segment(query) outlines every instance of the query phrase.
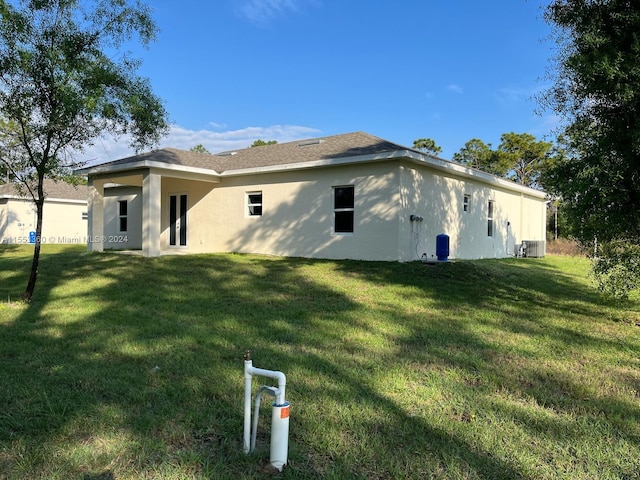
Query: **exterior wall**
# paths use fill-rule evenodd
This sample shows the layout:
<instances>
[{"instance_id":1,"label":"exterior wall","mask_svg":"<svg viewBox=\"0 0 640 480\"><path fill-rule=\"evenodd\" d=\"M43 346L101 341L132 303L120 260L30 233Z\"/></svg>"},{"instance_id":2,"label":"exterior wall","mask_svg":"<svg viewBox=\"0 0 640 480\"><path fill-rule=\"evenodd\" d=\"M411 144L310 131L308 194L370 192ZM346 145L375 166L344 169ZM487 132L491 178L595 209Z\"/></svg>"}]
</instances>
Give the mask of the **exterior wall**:
<instances>
[{"instance_id":1,"label":"exterior wall","mask_svg":"<svg viewBox=\"0 0 640 480\"><path fill-rule=\"evenodd\" d=\"M106 188L104 192L103 214L104 214L103 248L108 249L142 249L142 189L139 187L122 187ZM119 201L127 200L127 231L120 231Z\"/></svg>"},{"instance_id":2,"label":"exterior wall","mask_svg":"<svg viewBox=\"0 0 640 480\"><path fill-rule=\"evenodd\" d=\"M44 209L42 237L42 243L86 243L87 231L87 221L85 215L87 211L87 203L79 201L49 200L44 203ZM0 243L29 243L29 233L36 230L36 218L35 207L31 201L26 199L19 199L10 198L0 200Z\"/></svg>"},{"instance_id":3,"label":"exterior wall","mask_svg":"<svg viewBox=\"0 0 640 480\"><path fill-rule=\"evenodd\" d=\"M339 259L398 260L398 224L399 202L397 165L386 163L309 170L226 178L218 185L201 182L162 178L162 249L168 249L168 201L169 195L186 193L188 197L188 245L182 249L189 253L208 252L231 252ZM333 186L353 185L355 194L354 230L352 234L333 234ZM262 191L263 207L262 216L248 216L247 192Z\"/></svg>"},{"instance_id":4,"label":"exterior wall","mask_svg":"<svg viewBox=\"0 0 640 480\"><path fill-rule=\"evenodd\" d=\"M450 259L502 258L514 255L516 243L520 243L524 240L545 240L546 206L544 199L487 185L477 181L457 178L415 166L404 166L402 170L401 190L403 194L403 212L401 216L400 242L402 250L402 260L407 261L419 259L426 253L428 259L436 259L436 236L443 233L450 237ZM494 202L493 223L493 236L488 236L488 204L490 200ZM417 222L409 221L409 215L421 216L424 220ZM468 210L464 211L464 195L469 195Z\"/></svg>"},{"instance_id":5,"label":"exterior wall","mask_svg":"<svg viewBox=\"0 0 640 480\"><path fill-rule=\"evenodd\" d=\"M312 169L222 177L219 183L162 176L160 181L159 216L153 211L154 229L161 231L159 244L149 256L163 252L184 253L234 252L335 259L352 259L394 261L413 261L425 254L431 259L436 257L436 235L444 233L450 236L450 259L500 258L514 255L516 244L526 240L545 240L546 208L545 200L535 193L515 192L498 185L490 185L409 162L391 160ZM141 174L118 177L118 183L128 183L131 187L107 188L104 192L104 230L105 248L143 249L143 195ZM354 185L354 233L338 234L334 233L333 187ZM187 245L169 246L169 195L187 195ZM249 192L262 192L262 216L249 216L246 196ZM128 230L124 242L118 224L118 200L128 200ZM494 234L489 237L487 203L494 201ZM464 211L464 195L469 195L468 211ZM410 221L410 215L422 217L422 221Z\"/></svg>"}]
</instances>

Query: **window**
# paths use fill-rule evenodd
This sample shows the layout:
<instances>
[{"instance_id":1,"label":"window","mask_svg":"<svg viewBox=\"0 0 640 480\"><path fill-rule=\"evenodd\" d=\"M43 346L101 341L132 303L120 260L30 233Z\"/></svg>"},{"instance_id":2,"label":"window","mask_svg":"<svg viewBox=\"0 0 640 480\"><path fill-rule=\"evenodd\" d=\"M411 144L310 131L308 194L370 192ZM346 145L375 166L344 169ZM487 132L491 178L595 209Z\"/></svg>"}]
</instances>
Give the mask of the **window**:
<instances>
[{"instance_id":1,"label":"window","mask_svg":"<svg viewBox=\"0 0 640 480\"><path fill-rule=\"evenodd\" d=\"M494 201L490 200L488 202L488 216L487 214L488 222L488 228L487 232L489 237L493 237L494 235Z\"/></svg>"},{"instance_id":2,"label":"window","mask_svg":"<svg viewBox=\"0 0 640 480\"><path fill-rule=\"evenodd\" d=\"M118 200L119 208L119 232L127 232L127 223L128 209L127 200Z\"/></svg>"},{"instance_id":3,"label":"window","mask_svg":"<svg viewBox=\"0 0 640 480\"><path fill-rule=\"evenodd\" d=\"M463 201L463 210L464 212L469 213L470 209L470 197L472 197L468 194L464 194Z\"/></svg>"},{"instance_id":4,"label":"window","mask_svg":"<svg viewBox=\"0 0 640 480\"><path fill-rule=\"evenodd\" d=\"M337 187L334 187L334 233L353 233L354 229L354 186L341 186Z\"/></svg>"},{"instance_id":5,"label":"window","mask_svg":"<svg viewBox=\"0 0 640 480\"><path fill-rule=\"evenodd\" d=\"M262 216L262 192L260 191L258 192L247 192L247 198L248 216Z\"/></svg>"}]
</instances>

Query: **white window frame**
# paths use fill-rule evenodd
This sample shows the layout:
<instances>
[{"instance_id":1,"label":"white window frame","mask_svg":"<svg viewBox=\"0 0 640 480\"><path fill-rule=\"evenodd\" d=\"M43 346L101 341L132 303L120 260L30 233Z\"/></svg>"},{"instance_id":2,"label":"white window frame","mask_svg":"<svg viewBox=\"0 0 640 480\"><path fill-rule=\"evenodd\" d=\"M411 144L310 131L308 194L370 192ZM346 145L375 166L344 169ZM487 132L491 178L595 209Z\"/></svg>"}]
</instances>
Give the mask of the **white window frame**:
<instances>
[{"instance_id":1,"label":"white window frame","mask_svg":"<svg viewBox=\"0 0 640 480\"><path fill-rule=\"evenodd\" d=\"M351 184L352 185L337 185L332 187L333 216L333 226L332 231L334 235L353 235L355 231L355 186ZM349 207L336 207L336 191L343 188L351 188L353 192L353 206ZM336 231L336 214L344 212L351 212L352 214L351 231Z\"/></svg>"},{"instance_id":2,"label":"white window frame","mask_svg":"<svg viewBox=\"0 0 640 480\"><path fill-rule=\"evenodd\" d=\"M463 197L463 212L468 213L470 212L471 200L471 195L469 194L464 194Z\"/></svg>"},{"instance_id":3,"label":"white window frame","mask_svg":"<svg viewBox=\"0 0 640 480\"><path fill-rule=\"evenodd\" d=\"M246 208L245 212L247 217L261 217L263 213L263 191L251 191L246 193ZM258 202L252 201L251 197L256 195L260 195L260 201ZM255 213L255 208L259 206L259 213Z\"/></svg>"},{"instance_id":4,"label":"white window frame","mask_svg":"<svg viewBox=\"0 0 640 480\"><path fill-rule=\"evenodd\" d=\"M495 200L488 200L487 207L487 237L494 237L495 233L495 224L494 220L495 214Z\"/></svg>"}]
</instances>

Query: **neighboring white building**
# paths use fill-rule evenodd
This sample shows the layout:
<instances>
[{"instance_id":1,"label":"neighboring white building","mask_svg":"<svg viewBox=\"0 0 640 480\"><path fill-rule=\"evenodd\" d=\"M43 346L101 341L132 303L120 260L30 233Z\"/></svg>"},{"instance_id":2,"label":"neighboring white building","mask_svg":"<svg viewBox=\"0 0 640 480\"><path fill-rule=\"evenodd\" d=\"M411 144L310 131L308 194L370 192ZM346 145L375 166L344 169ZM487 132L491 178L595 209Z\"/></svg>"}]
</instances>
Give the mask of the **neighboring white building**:
<instances>
[{"instance_id":1,"label":"neighboring white building","mask_svg":"<svg viewBox=\"0 0 640 480\"><path fill-rule=\"evenodd\" d=\"M87 243L87 186L75 186L62 182L56 182L45 180L44 187L46 197L44 207L42 238L42 243ZM36 215L35 206L30 196L21 194L14 184L2 184L0 188L0 243L9 244L33 243L36 227Z\"/></svg>"},{"instance_id":2,"label":"neighboring white building","mask_svg":"<svg viewBox=\"0 0 640 480\"><path fill-rule=\"evenodd\" d=\"M89 249L95 251L111 248L141 249L146 257L171 252L197 253L212 252L234 252L321 258L408 261L420 259L425 254L430 260L436 256L436 237L441 233L449 236L450 258L468 259L511 257L521 241L534 241L544 247L546 216L545 193L360 132L232 151L211 155L167 148L83 169L75 173L89 176Z\"/></svg>"}]
</instances>

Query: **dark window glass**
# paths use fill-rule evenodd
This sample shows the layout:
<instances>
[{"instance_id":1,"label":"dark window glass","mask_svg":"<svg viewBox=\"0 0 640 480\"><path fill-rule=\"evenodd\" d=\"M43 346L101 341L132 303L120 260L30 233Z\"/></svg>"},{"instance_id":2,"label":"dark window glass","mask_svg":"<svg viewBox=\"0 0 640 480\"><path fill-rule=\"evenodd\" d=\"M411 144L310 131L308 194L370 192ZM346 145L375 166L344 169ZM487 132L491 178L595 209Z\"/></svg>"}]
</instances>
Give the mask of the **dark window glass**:
<instances>
[{"instance_id":1,"label":"dark window glass","mask_svg":"<svg viewBox=\"0 0 640 480\"><path fill-rule=\"evenodd\" d=\"M260 193L253 193L255 194L249 194L248 196L250 205L251 204L261 204L262 202L262 194Z\"/></svg>"},{"instance_id":2,"label":"dark window glass","mask_svg":"<svg viewBox=\"0 0 640 480\"><path fill-rule=\"evenodd\" d=\"M175 195L171 195L170 198L169 215L170 213L170 245L176 245L176 233L177 211L177 198Z\"/></svg>"},{"instance_id":3,"label":"dark window glass","mask_svg":"<svg viewBox=\"0 0 640 480\"><path fill-rule=\"evenodd\" d=\"M353 233L354 219L354 213L351 209L351 211L335 211L335 233Z\"/></svg>"},{"instance_id":4,"label":"dark window glass","mask_svg":"<svg viewBox=\"0 0 640 480\"><path fill-rule=\"evenodd\" d=\"M334 190L335 194L334 209L350 208L354 208L354 186L348 186L346 187L336 187Z\"/></svg>"},{"instance_id":5,"label":"dark window glass","mask_svg":"<svg viewBox=\"0 0 640 480\"><path fill-rule=\"evenodd\" d=\"M119 201L119 215L122 216L126 216L127 214L127 201L125 200L121 201Z\"/></svg>"},{"instance_id":6,"label":"dark window glass","mask_svg":"<svg viewBox=\"0 0 640 480\"><path fill-rule=\"evenodd\" d=\"M334 187L334 233L353 233L354 229L354 186L342 186L340 187Z\"/></svg>"},{"instance_id":7,"label":"dark window glass","mask_svg":"<svg viewBox=\"0 0 640 480\"><path fill-rule=\"evenodd\" d=\"M120 217L119 220L120 232L126 232L127 230L127 217Z\"/></svg>"}]
</instances>

